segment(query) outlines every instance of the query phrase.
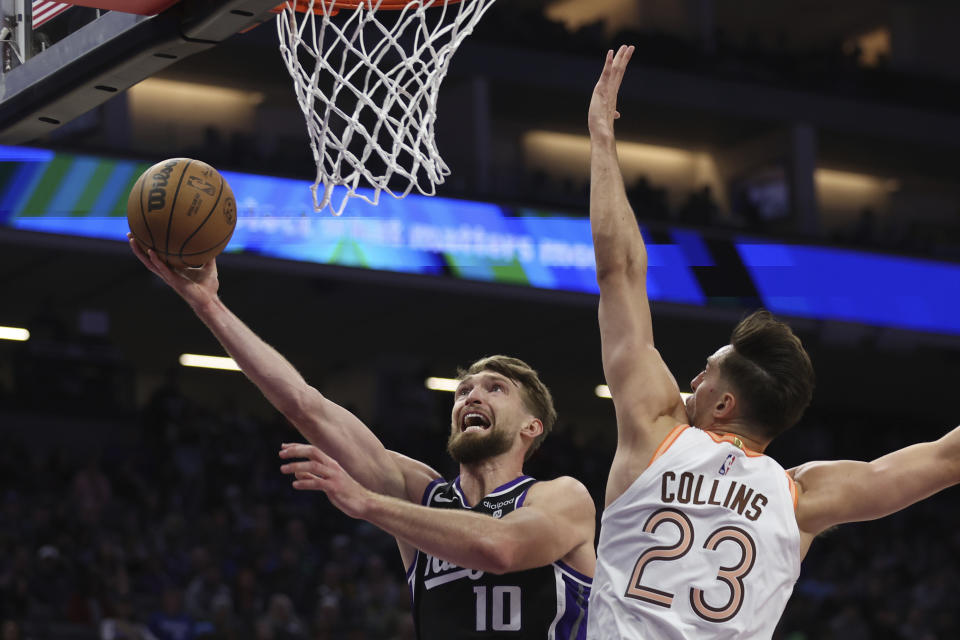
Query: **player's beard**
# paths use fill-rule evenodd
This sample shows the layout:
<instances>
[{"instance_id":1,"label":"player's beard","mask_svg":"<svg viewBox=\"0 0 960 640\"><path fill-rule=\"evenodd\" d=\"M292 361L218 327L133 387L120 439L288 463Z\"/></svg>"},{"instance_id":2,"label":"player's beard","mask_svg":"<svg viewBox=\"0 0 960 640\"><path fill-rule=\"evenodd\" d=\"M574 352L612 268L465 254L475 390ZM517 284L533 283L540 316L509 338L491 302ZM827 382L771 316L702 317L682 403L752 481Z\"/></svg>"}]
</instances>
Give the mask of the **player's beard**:
<instances>
[{"instance_id":1,"label":"player's beard","mask_svg":"<svg viewBox=\"0 0 960 640\"><path fill-rule=\"evenodd\" d=\"M448 439L447 450L450 456L457 462L461 464L474 464L504 453L510 449L511 439L508 431L494 426L483 432L452 433Z\"/></svg>"}]
</instances>

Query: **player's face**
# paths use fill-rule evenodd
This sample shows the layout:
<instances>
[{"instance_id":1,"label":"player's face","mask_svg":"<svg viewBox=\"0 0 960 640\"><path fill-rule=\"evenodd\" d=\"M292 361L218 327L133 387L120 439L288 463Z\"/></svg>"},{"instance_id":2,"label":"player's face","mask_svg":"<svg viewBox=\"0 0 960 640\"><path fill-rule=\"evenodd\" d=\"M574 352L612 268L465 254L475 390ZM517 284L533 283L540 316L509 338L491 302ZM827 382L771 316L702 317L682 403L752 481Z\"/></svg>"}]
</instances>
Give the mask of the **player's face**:
<instances>
[{"instance_id":1,"label":"player's face","mask_svg":"<svg viewBox=\"0 0 960 640\"><path fill-rule=\"evenodd\" d=\"M720 371L719 364L723 357L732 349L732 345L725 345L708 358L704 369L690 383L692 394L686 399L686 410L689 423L703 429L710 427L712 423L711 413L714 407L720 399L726 387L720 377Z\"/></svg>"},{"instance_id":2,"label":"player's face","mask_svg":"<svg viewBox=\"0 0 960 640\"><path fill-rule=\"evenodd\" d=\"M458 463L471 464L505 453L512 447L525 420L532 418L524 403L524 392L518 383L494 372L484 371L462 379L456 391L452 416L451 433L448 443L448 452Z\"/></svg>"}]
</instances>

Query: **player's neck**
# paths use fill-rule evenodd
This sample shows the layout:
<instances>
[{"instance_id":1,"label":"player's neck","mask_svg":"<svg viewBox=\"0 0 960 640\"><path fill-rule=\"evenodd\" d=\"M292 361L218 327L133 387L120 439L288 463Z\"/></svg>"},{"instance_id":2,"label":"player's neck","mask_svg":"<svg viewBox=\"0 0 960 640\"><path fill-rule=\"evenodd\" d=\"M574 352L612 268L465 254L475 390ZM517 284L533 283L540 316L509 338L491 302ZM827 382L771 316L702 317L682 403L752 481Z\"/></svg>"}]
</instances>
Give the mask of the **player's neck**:
<instances>
[{"instance_id":1,"label":"player's neck","mask_svg":"<svg viewBox=\"0 0 960 640\"><path fill-rule=\"evenodd\" d=\"M460 464L460 486L470 504L476 504L484 497L499 487L523 475L522 464L522 458L518 461L512 456L499 456L474 464L468 465Z\"/></svg>"}]
</instances>

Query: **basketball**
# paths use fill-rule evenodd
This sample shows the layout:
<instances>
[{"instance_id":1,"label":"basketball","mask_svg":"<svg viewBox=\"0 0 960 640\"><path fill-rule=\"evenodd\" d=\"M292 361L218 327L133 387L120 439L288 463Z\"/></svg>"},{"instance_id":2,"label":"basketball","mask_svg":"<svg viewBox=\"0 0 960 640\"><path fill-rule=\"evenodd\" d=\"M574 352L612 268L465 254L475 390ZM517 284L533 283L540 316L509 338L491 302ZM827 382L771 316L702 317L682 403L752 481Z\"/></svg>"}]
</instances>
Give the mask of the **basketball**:
<instances>
[{"instance_id":1,"label":"basketball","mask_svg":"<svg viewBox=\"0 0 960 640\"><path fill-rule=\"evenodd\" d=\"M185 158L171 158L153 165L138 178L129 195L127 213L129 227L137 242L145 249L151 249L171 267L199 267L219 255L229 242L236 225L236 202L229 184L213 167L201 161Z\"/></svg>"}]
</instances>

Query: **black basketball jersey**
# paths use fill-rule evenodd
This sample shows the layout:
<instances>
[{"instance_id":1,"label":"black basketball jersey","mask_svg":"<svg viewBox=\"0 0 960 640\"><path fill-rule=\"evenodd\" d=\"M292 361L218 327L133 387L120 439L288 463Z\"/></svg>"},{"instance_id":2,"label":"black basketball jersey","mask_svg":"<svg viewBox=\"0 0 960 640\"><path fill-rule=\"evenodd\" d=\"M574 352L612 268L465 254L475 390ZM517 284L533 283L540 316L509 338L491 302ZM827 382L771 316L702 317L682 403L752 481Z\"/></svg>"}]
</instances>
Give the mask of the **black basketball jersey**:
<instances>
[{"instance_id":1,"label":"black basketball jersey","mask_svg":"<svg viewBox=\"0 0 960 640\"><path fill-rule=\"evenodd\" d=\"M514 639L519 640L585 640L587 607L592 580L559 561L543 567L502 575L461 568L417 550L413 564L406 573L411 595L418 640ZM482 499L478 505L469 505L461 489L459 477L450 483L438 478L428 486L422 499L423 505L445 509L465 509L499 518L522 506L528 490L537 480L528 476L522 476L501 486Z\"/></svg>"}]
</instances>

